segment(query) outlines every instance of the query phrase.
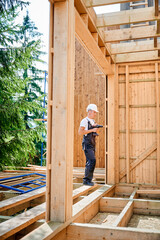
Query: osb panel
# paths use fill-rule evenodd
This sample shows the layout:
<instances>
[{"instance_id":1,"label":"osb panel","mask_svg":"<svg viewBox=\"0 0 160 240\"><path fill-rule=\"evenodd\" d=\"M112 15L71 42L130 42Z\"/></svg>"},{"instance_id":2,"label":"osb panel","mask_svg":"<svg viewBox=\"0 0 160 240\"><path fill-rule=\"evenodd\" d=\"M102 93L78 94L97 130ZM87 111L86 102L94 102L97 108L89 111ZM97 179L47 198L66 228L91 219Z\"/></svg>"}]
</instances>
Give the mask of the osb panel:
<instances>
[{"instance_id":1,"label":"osb panel","mask_svg":"<svg viewBox=\"0 0 160 240\"><path fill-rule=\"evenodd\" d=\"M157 124L156 119L157 115L156 111L156 90L155 67L155 63L146 64L144 63L136 65L129 65L129 115L130 143L129 147L130 157L130 164L136 162L136 158L146 151L150 147L157 141ZM118 69L119 95L119 158L120 172L126 168L126 84L125 65L121 65ZM141 183L156 184L157 174L157 150L156 150L151 154L143 161L134 168L130 173L130 183ZM126 176L119 180L122 182L126 182ZM159 65L159 72L160 70L160 63ZM160 87L160 80L159 82L159 89ZM160 79L160 72L159 77Z\"/></svg>"},{"instance_id":2,"label":"osb panel","mask_svg":"<svg viewBox=\"0 0 160 240\"><path fill-rule=\"evenodd\" d=\"M84 167L86 162L85 156L81 146L82 137L78 135L78 130L80 122L83 118L87 116L86 110L87 104L93 103L97 105L99 112L97 115L96 122L99 124L105 125L105 76L101 72L97 66L85 50L76 39L76 49L75 72L75 90L74 101L75 99L74 120L75 125L74 128L74 167ZM105 167L105 128L99 130L99 135L96 141L96 167L101 168Z\"/></svg>"}]
</instances>

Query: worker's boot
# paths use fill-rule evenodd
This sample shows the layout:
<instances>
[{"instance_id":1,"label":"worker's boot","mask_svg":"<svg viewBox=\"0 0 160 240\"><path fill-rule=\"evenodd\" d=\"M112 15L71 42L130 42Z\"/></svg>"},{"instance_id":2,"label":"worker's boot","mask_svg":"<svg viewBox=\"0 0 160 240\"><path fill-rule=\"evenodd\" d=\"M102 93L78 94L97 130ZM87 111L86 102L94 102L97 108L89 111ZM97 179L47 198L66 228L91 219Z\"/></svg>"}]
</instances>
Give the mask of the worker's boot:
<instances>
[{"instance_id":1,"label":"worker's boot","mask_svg":"<svg viewBox=\"0 0 160 240\"><path fill-rule=\"evenodd\" d=\"M83 181L83 184L86 185L90 186L94 186L94 182L87 182Z\"/></svg>"}]
</instances>

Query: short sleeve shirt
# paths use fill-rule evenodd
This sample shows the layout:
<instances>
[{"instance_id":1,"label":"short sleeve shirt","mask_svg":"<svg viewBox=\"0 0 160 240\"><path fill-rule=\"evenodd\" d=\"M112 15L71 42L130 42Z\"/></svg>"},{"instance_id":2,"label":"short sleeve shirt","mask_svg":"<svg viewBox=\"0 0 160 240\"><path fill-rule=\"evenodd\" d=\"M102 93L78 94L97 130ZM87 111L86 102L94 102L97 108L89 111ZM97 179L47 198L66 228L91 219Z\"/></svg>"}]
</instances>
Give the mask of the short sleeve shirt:
<instances>
[{"instance_id":1,"label":"short sleeve shirt","mask_svg":"<svg viewBox=\"0 0 160 240\"><path fill-rule=\"evenodd\" d=\"M94 126L95 122L94 120L87 117L83 119L82 119L80 123L80 127L85 127L85 130L88 130L88 120L91 124L92 126L93 124ZM87 134L86 133L86 135L87 135Z\"/></svg>"}]
</instances>

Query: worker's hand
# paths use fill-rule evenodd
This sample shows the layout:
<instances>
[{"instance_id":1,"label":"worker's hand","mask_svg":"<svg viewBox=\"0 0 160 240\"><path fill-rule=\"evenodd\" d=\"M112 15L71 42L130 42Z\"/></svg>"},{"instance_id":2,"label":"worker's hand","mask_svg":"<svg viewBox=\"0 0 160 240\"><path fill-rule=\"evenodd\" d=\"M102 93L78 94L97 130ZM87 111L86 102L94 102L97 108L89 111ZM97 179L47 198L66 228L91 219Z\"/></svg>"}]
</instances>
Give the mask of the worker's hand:
<instances>
[{"instance_id":1,"label":"worker's hand","mask_svg":"<svg viewBox=\"0 0 160 240\"><path fill-rule=\"evenodd\" d=\"M93 127L92 132L97 132L98 128L94 128Z\"/></svg>"}]
</instances>

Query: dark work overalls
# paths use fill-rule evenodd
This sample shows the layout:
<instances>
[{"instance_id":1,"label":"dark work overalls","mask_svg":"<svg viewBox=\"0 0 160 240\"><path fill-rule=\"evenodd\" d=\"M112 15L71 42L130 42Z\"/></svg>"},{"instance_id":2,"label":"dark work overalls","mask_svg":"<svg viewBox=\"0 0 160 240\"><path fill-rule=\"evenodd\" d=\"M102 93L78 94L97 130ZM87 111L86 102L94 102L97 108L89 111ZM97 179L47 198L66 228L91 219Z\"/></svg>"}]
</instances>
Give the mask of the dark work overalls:
<instances>
[{"instance_id":1,"label":"dark work overalls","mask_svg":"<svg viewBox=\"0 0 160 240\"><path fill-rule=\"evenodd\" d=\"M86 135L83 136L82 146L86 157L85 173L85 177L83 179L83 183L87 183L92 181L94 169L95 169L96 162L95 153L95 134L92 132ZM88 120L88 130L93 128L90 122Z\"/></svg>"}]
</instances>

